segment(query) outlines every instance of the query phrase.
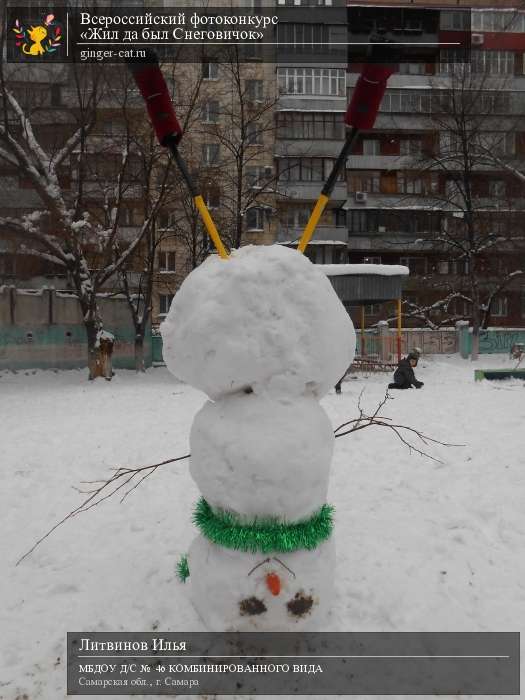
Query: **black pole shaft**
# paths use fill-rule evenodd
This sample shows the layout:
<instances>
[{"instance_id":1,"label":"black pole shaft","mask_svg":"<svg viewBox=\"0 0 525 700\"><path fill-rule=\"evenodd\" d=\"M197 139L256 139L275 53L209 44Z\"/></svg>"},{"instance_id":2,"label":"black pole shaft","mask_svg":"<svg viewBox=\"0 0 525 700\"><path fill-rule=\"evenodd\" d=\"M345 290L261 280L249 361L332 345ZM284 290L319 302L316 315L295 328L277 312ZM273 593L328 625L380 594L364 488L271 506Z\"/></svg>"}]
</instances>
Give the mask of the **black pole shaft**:
<instances>
[{"instance_id":1,"label":"black pole shaft","mask_svg":"<svg viewBox=\"0 0 525 700\"><path fill-rule=\"evenodd\" d=\"M329 198L336 183L340 171L344 167L359 134L359 129L353 127L347 135L342 149L333 166L332 170L323 187L321 193Z\"/></svg>"},{"instance_id":2,"label":"black pole shaft","mask_svg":"<svg viewBox=\"0 0 525 700\"><path fill-rule=\"evenodd\" d=\"M186 164L179 152L177 145L174 140L170 140L166 145L169 147L177 165L177 166L185 181L192 197L197 197L200 193L189 172Z\"/></svg>"}]
</instances>

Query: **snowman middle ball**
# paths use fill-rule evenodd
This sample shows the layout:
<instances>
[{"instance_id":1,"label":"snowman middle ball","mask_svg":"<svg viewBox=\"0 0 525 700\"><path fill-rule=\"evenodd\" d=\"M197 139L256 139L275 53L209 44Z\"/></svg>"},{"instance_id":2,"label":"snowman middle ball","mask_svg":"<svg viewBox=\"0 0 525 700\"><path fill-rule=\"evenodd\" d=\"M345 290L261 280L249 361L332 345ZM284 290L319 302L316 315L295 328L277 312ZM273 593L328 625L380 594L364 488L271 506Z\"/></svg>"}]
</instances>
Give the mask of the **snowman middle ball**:
<instances>
[{"instance_id":1,"label":"snowman middle ball","mask_svg":"<svg viewBox=\"0 0 525 700\"><path fill-rule=\"evenodd\" d=\"M217 402L207 402L196 416L191 430L190 441L191 450L190 471L202 494L211 507L231 512L243 519L275 517L288 522L310 517L326 500L334 440L333 430L329 419L319 402L312 398L298 397L292 401L248 394L225 397Z\"/></svg>"}]
</instances>

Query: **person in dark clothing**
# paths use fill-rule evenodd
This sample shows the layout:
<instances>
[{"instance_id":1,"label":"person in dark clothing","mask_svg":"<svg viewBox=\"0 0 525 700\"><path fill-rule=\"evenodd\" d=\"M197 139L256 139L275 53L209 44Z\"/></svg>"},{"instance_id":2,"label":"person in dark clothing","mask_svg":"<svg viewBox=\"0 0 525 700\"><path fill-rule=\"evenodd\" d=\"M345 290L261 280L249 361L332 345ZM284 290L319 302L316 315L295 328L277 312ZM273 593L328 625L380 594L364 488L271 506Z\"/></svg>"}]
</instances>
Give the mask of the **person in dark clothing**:
<instances>
[{"instance_id":1,"label":"person in dark clothing","mask_svg":"<svg viewBox=\"0 0 525 700\"><path fill-rule=\"evenodd\" d=\"M419 357L419 353L415 351L411 351L406 358L401 359L394 373L394 382L389 384L388 389L408 389L414 387L418 389L422 387L424 383L417 380L414 373L414 369L417 365Z\"/></svg>"}]
</instances>

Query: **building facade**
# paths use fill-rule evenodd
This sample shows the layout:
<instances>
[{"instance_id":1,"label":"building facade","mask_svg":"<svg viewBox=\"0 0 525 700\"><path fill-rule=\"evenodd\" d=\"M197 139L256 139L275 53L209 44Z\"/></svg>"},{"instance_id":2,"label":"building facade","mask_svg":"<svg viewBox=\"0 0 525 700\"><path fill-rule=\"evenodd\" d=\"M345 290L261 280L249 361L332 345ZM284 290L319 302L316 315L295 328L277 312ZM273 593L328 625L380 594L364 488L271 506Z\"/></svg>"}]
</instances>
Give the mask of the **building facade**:
<instances>
[{"instance_id":1,"label":"building facade","mask_svg":"<svg viewBox=\"0 0 525 700\"><path fill-rule=\"evenodd\" d=\"M370 2L365 0L358 5L381 5L437 7L434 30L413 19L396 34L405 41L454 41L460 34L471 33L471 51L467 68L450 50L399 64L399 70L390 79L374 130L361 134L307 253L317 263L337 262L403 264L410 268L404 307L406 325L449 324L472 315L472 284L477 285L481 321L487 325L522 326L525 322L525 279L518 272L525 268L523 230L523 181L519 175L525 165L524 134L524 87L525 15L508 3L471 2ZM349 61L345 63L319 66L278 65L277 79L281 95L277 115L278 164L282 186L278 240L291 245L300 235L344 137L344 113L362 65ZM374 304L366 309L368 325L394 316L392 308ZM470 104L469 124L457 125L459 105ZM468 216L472 218L473 241L465 245ZM468 178L468 207L460 183ZM467 159L460 158L463 145L470 152Z\"/></svg>"}]
</instances>

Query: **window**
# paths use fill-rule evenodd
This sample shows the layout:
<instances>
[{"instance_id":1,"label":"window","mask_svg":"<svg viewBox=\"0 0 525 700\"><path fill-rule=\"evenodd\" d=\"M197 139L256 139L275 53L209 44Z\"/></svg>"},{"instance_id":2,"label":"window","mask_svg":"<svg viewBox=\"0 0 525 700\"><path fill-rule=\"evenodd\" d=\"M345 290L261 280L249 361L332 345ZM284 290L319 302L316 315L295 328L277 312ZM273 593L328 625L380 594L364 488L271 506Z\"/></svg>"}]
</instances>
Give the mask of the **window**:
<instances>
[{"instance_id":1,"label":"window","mask_svg":"<svg viewBox=\"0 0 525 700\"><path fill-rule=\"evenodd\" d=\"M427 71L425 63L399 63L399 73L407 75L424 75Z\"/></svg>"},{"instance_id":2,"label":"window","mask_svg":"<svg viewBox=\"0 0 525 700\"><path fill-rule=\"evenodd\" d=\"M8 277L15 275L15 256L5 253L0 255L0 279L2 275Z\"/></svg>"},{"instance_id":3,"label":"window","mask_svg":"<svg viewBox=\"0 0 525 700\"><path fill-rule=\"evenodd\" d=\"M264 230L264 209L257 207L253 207L247 210L246 219L246 224L247 230Z\"/></svg>"},{"instance_id":4,"label":"window","mask_svg":"<svg viewBox=\"0 0 525 700\"><path fill-rule=\"evenodd\" d=\"M492 302L490 312L492 317L499 317L503 318L508 316L508 298L499 296L495 298Z\"/></svg>"},{"instance_id":5,"label":"window","mask_svg":"<svg viewBox=\"0 0 525 700\"><path fill-rule=\"evenodd\" d=\"M159 229L169 229L173 228L174 224L174 216L173 212L161 211L157 217L157 222Z\"/></svg>"},{"instance_id":6,"label":"window","mask_svg":"<svg viewBox=\"0 0 525 700\"><path fill-rule=\"evenodd\" d=\"M347 225L347 211L341 208L335 210L335 226L338 227L346 227Z\"/></svg>"},{"instance_id":7,"label":"window","mask_svg":"<svg viewBox=\"0 0 525 700\"><path fill-rule=\"evenodd\" d=\"M248 186L254 188L258 187L259 188L272 177L273 171L272 166L265 166L260 165L256 166L250 166L246 167L246 181Z\"/></svg>"},{"instance_id":8,"label":"window","mask_svg":"<svg viewBox=\"0 0 525 700\"><path fill-rule=\"evenodd\" d=\"M164 273L171 272L175 272L176 268L176 255L175 251L160 251L158 255L158 264L159 272Z\"/></svg>"},{"instance_id":9,"label":"window","mask_svg":"<svg viewBox=\"0 0 525 700\"><path fill-rule=\"evenodd\" d=\"M372 303L374 304L368 304L364 306L364 310L366 315L371 316L378 316L381 312L381 304L377 303Z\"/></svg>"},{"instance_id":10,"label":"window","mask_svg":"<svg viewBox=\"0 0 525 700\"><path fill-rule=\"evenodd\" d=\"M282 112L278 114L278 137L285 139L292 139L297 140L301 139L316 140L328 139L337 140L343 139L345 130L343 118L344 113L335 113Z\"/></svg>"},{"instance_id":11,"label":"window","mask_svg":"<svg viewBox=\"0 0 525 700\"><path fill-rule=\"evenodd\" d=\"M249 122L246 127L246 137L248 145L263 145L262 136L262 131L257 128L257 124L254 122Z\"/></svg>"},{"instance_id":12,"label":"window","mask_svg":"<svg viewBox=\"0 0 525 700\"><path fill-rule=\"evenodd\" d=\"M330 158L284 158L279 160L279 180L285 181L324 182L332 170L334 160ZM344 181L345 174L341 171L338 176L338 181Z\"/></svg>"},{"instance_id":13,"label":"window","mask_svg":"<svg viewBox=\"0 0 525 700\"><path fill-rule=\"evenodd\" d=\"M208 123L217 123L219 118L219 101L208 101L203 105L201 113L201 118L203 122Z\"/></svg>"},{"instance_id":14,"label":"window","mask_svg":"<svg viewBox=\"0 0 525 700\"><path fill-rule=\"evenodd\" d=\"M407 139L400 139L400 156L418 156L422 154L423 143L421 138L411 138Z\"/></svg>"},{"instance_id":15,"label":"window","mask_svg":"<svg viewBox=\"0 0 525 700\"><path fill-rule=\"evenodd\" d=\"M203 80L218 80L219 75L219 68L218 63L213 62L205 59L202 63L202 76Z\"/></svg>"},{"instance_id":16,"label":"window","mask_svg":"<svg viewBox=\"0 0 525 700\"><path fill-rule=\"evenodd\" d=\"M380 193L380 172L364 172L362 173L356 173L351 175L350 180L350 188L352 192Z\"/></svg>"},{"instance_id":17,"label":"window","mask_svg":"<svg viewBox=\"0 0 525 700\"><path fill-rule=\"evenodd\" d=\"M472 31L476 32L480 31L495 32L515 32L523 33L525 30L525 14L515 9L507 10L472 10Z\"/></svg>"},{"instance_id":18,"label":"window","mask_svg":"<svg viewBox=\"0 0 525 700\"><path fill-rule=\"evenodd\" d=\"M397 183L398 193L407 194L421 194L423 191L423 183L421 178L416 176L411 176L406 173L402 172L398 172L397 177Z\"/></svg>"},{"instance_id":19,"label":"window","mask_svg":"<svg viewBox=\"0 0 525 700\"><path fill-rule=\"evenodd\" d=\"M310 207L304 206L302 207L290 207L286 209L284 216L284 224L289 228L304 228L306 225L309 219L311 211Z\"/></svg>"},{"instance_id":20,"label":"window","mask_svg":"<svg viewBox=\"0 0 525 700\"><path fill-rule=\"evenodd\" d=\"M440 13L440 28L443 30L470 31L471 27L471 14L470 9L459 9L457 10L442 10Z\"/></svg>"},{"instance_id":21,"label":"window","mask_svg":"<svg viewBox=\"0 0 525 700\"><path fill-rule=\"evenodd\" d=\"M159 316L165 316L168 314L171 304L173 300L174 296L173 294L159 294Z\"/></svg>"},{"instance_id":22,"label":"window","mask_svg":"<svg viewBox=\"0 0 525 700\"><path fill-rule=\"evenodd\" d=\"M263 81L261 80L250 79L245 81L246 93L246 98L250 101L256 101L263 102Z\"/></svg>"},{"instance_id":23,"label":"window","mask_svg":"<svg viewBox=\"0 0 525 700\"><path fill-rule=\"evenodd\" d=\"M218 163L219 157L219 144L202 144L202 160L204 165L214 165Z\"/></svg>"},{"instance_id":24,"label":"window","mask_svg":"<svg viewBox=\"0 0 525 700\"><path fill-rule=\"evenodd\" d=\"M379 139L363 139L363 155L376 156L380 155L380 143Z\"/></svg>"},{"instance_id":25,"label":"window","mask_svg":"<svg viewBox=\"0 0 525 700\"><path fill-rule=\"evenodd\" d=\"M400 257L400 264L409 268L410 274L417 275L422 275L426 274L427 270L427 262L426 258L418 257Z\"/></svg>"},{"instance_id":26,"label":"window","mask_svg":"<svg viewBox=\"0 0 525 700\"><path fill-rule=\"evenodd\" d=\"M373 264L380 265L381 263L381 257L379 256L372 256L368 257L364 257L362 261L364 265L365 264Z\"/></svg>"},{"instance_id":27,"label":"window","mask_svg":"<svg viewBox=\"0 0 525 700\"><path fill-rule=\"evenodd\" d=\"M484 50L472 50L471 55L471 70L476 73L499 74L514 74L514 52L510 51L506 51L492 50L488 51Z\"/></svg>"},{"instance_id":28,"label":"window","mask_svg":"<svg viewBox=\"0 0 525 700\"><path fill-rule=\"evenodd\" d=\"M319 68L278 68L277 74L280 93L290 94L319 95L345 96L346 92L346 75L345 70L341 69Z\"/></svg>"},{"instance_id":29,"label":"window","mask_svg":"<svg viewBox=\"0 0 525 700\"><path fill-rule=\"evenodd\" d=\"M430 113L431 109L431 96L428 91L419 91L415 90L387 90L381 104L380 110L386 112Z\"/></svg>"},{"instance_id":30,"label":"window","mask_svg":"<svg viewBox=\"0 0 525 700\"><path fill-rule=\"evenodd\" d=\"M490 180L488 184L489 184L489 196L497 198L505 197L506 193L506 182L503 180Z\"/></svg>"},{"instance_id":31,"label":"window","mask_svg":"<svg viewBox=\"0 0 525 700\"><path fill-rule=\"evenodd\" d=\"M209 187L205 189L204 194L204 198L206 205L209 209L215 209L220 207L220 203L221 199L220 191L218 187Z\"/></svg>"},{"instance_id":32,"label":"window","mask_svg":"<svg viewBox=\"0 0 525 700\"><path fill-rule=\"evenodd\" d=\"M448 275L449 273L449 261L444 260L446 261L438 261L436 267L436 272L441 275Z\"/></svg>"},{"instance_id":33,"label":"window","mask_svg":"<svg viewBox=\"0 0 525 700\"><path fill-rule=\"evenodd\" d=\"M478 141L480 148L489 151L498 155L506 155L511 156L516 154L516 132L512 131L505 132L483 132L478 137Z\"/></svg>"},{"instance_id":34,"label":"window","mask_svg":"<svg viewBox=\"0 0 525 700\"><path fill-rule=\"evenodd\" d=\"M348 224L350 233L377 233L379 224L379 212L374 210L370 211L350 210L348 213Z\"/></svg>"}]
</instances>

